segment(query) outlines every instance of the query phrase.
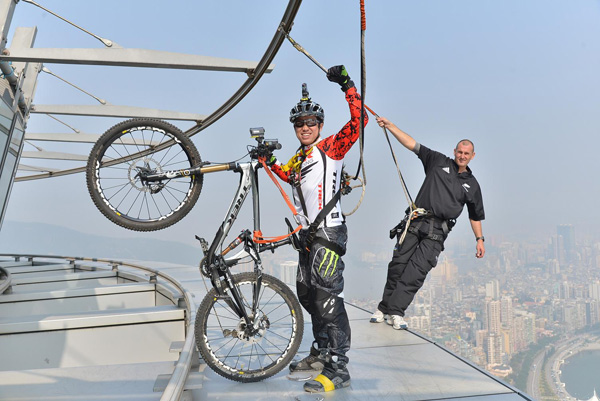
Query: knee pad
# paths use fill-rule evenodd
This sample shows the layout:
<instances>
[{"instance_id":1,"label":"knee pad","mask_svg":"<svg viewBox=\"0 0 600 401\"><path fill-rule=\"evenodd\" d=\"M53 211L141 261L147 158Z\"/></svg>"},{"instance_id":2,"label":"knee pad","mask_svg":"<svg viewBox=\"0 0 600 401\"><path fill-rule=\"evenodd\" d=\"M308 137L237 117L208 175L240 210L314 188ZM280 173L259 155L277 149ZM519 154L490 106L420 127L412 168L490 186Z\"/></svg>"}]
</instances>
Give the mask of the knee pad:
<instances>
[{"instance_id":1,"label":"knee pad","mask_svg":"<svg viewBox=\"0 0 600 401\"><path fill-rule=\"evenodd\" d=\"M339 315L345 313L344 299L321 289L316 289L315 294L315 298L313 303L315 311L321 318L323 323L331 323L335 321Z\"/></svg>"},{"instance_id":2,"label":"knee pad","mask_svg":"<svg viewBox=\"0 0 600 401\"><path fill-rule=\"evenodd\" d=\"M312 308L312 304L310 301L310 296L309 292L310 292L309 288L304 284L303 283L298 281L296 284L297 292L298 299L300 303L311 315L314 313L314 309Z\"/></svg>"}]
</instances>

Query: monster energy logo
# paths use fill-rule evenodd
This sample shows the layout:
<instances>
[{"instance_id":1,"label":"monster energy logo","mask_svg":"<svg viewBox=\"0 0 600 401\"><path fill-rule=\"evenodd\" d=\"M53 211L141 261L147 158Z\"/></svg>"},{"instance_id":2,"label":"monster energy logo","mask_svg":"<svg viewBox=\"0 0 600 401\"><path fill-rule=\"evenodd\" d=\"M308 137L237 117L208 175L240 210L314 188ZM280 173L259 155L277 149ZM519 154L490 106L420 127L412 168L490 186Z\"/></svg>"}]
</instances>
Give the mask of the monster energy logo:
<instances>
[{"instance_id":1,"label":"monster energy logo","mask_svg":"<svg viewBox=\"0 0 600 401\"><path fill-rule=\"evenodd\" d=\"M321 271L323 266L327 259L329 259L326 269L322 277L326 277L327 273L332 266L332 268L330 275L331 276L332 276L337 266L337 262L339 258L338 254L330 250L325 248L325 253L318 270L319 274Z\"/></svg>"}]
</instances>

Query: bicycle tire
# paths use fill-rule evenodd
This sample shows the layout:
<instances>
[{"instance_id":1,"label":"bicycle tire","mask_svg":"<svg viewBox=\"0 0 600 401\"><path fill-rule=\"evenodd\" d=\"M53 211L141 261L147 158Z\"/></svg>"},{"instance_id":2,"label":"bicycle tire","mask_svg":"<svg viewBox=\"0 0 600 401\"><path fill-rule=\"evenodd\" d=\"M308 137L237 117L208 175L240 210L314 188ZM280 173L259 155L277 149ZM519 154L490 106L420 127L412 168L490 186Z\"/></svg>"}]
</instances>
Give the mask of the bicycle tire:
<instances>
[{"instance_id":1,"label":"bicycle tire","mask_svg":"<svg viewBox=\"0 0 600 401\"><path fill-rule=\"evenodd\" d=\"M257 308L260 312L261 327L268 326L263 332L251 339L239 339L233 331L243 328L243 320L238 317L223 299L218 299L214 288L209 291L198 308L195 325L195 335L197 347L202 357L209 367L218 374L230 380L246 383L260 381L276 374L289 364L297 352L302 340L304 325L302 310L296 297L287 285L272 276L263 274L259 301L266 302ZM252 300L252 289L256 282L256 273L247 272L234 275L233 281L245 300ZM247 311L252 310L249 302L245 302Z\"/></svg>"},{"instance_id":2,"label":"bicycle tire","mask_svg":"<svg viewBox=\"0 0 600 401\"><path fill-rule=\"evenodd\" d=\"M88 190L94 203L101 213L114 223L125 228L136 231L153 231L163 229L176 223L188 214L196 202L202 189L203 175L188 176L151 184L143 184L137 175L139 169L144 167L157 171L187 169L202 162L200 156L192 141L178 128L173 125L158 119L135 118L121 122L107 130L99 139L91 150L86 169L86 179ZM119 162L119 160L145 151L144 155L128 161ZM166 146L169 142L173 142L172 146Z\"/></svg>"}]
</instances>

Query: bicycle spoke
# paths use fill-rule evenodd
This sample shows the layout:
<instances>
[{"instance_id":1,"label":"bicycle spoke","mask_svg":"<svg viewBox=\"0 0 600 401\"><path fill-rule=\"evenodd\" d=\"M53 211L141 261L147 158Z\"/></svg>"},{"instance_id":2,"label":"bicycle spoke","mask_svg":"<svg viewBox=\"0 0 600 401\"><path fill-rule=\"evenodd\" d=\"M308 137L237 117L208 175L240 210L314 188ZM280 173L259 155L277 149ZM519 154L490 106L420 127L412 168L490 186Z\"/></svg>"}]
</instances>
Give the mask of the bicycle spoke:
<instances>
[{"instance_id":1,"label":"bicycle spoke","mask_svg":"<svg viewBox=\"0 0 600 401\"><path fill-rule=\"evenodd\" d=\"M117 210L121 208L120 207L123 202L128 195L133 191L133 187L129 187L129 189L125 194L123 198L116 207ZM119 191L116 193L111 197L108 199L112 200L113 197L117 195ZM139 192L138 195L139 197ZM125 186L124 188L126 188ZM137 200L137 197L136 198ZM135 203L135 200L134 201Z\"/></svg>"},{"instance_id":2,"label":"bicycle spoke","mask_svg":"<svg viewBox=\"0 0 600 401\"><path fill-rule=\"evenodd\" d=\"M233 338L232 338L229 340L224 344L220 347L218 349L214 350L215 354L217 354L221 349L222 348L224 347L233 341L236 340L236 342L240 340ZM234 345L235 347L235 342Z\"/></svg>"},{"instance_id":3,"label":"bicycle spoke","mask_svg":"<svg viewBox=\"0 0 600 401\"><path fill-rule=\"evenodd\" d=\"M266 352L263 347L259 344L256 345L261 348L264 352L265 351L265 354L264 355L269 358L273 363L275 361L273 360L275 359L271 358L270 354Z\"/></svg>"},{"instance_id":4,"label":"bicycle spoke","mask_svg":"<svg viewBox=\"0 0 600 401\"><path fill-rule=\"evenodd\" d=\"M278 325L274 324L284 319L289 318L289 316L285 316L285 315L280 318L276 320L272 321L270 319L270 325L271 327L275 326L278 327L276 326Z\"/></svg>"},{"instance_id":5,"label":"bicycle spoke","mask_svg":"<svg viewBox=\"0 0 600 401\"><path fill-rule=\"evenodd\" d=\"M274 335L282 338L287 341L289 341L289 338L282 336L276 332L274 331L270 331L270 333ZM266 340L270 342L267 338Z\"/></svg>"},{"instance_id":6,"label":"bicycle spoke","mask_svg":"<svg viewBox=\"0 0 600 401\"><path fill-rule=\"evenodd\" d=\"M239 317L233 318L230 306L215 297L214 290L206 296L197 314L196 324L198 347L205 361L218 373L231 379L245 382L261 380L274 374L288 364L300 345L303 329L303 321L301 313L298 320L290 317L292 309L301 309L292 292L280 282L267 275L263 275L263 279L255 313L251 314L253 295L256 288L256 273L240 273L233 276L233 281L238 291L241 303L246 310L252 326L246 327L247 322ZM222 315L229 315L229 320L222 319ZM265 307L272 315L264 314ZM236 340L231 341L230 335ZM221 324L227 322L228 326Z\"/></svg>"}]
</instances>

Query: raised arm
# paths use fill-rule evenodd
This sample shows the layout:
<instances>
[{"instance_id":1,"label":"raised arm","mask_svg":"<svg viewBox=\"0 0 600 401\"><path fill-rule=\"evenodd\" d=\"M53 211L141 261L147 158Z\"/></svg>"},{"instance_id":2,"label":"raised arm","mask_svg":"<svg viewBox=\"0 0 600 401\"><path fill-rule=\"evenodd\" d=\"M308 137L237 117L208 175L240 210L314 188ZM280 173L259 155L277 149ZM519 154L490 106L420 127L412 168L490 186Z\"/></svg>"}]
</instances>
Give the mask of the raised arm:
<instances>
[{"instance_id":1,"label":"raised arm","mask_svg":"<svg viewBox=\"0 0 600 401\"><path fill-rule=\"evenodd\" d=\"M415 149L416 141L412 137L400 129L394 124L384 117L377 117L376 120L379 126L388 129L404 147L411 151Z\"/></svg>"},{"instance_id":2,"label":"raised arm","mask_svg":"<svg viewBox=\"0 0 600 401\"><path fill-rule=\"evenodd\" d=\"M476 238L476 258L483 258L485 254L485 248L483 236L482 232L482 228L481 221L474 220L470 220L471 226L474 234Z\"/></svg>"},{"instance_id":3,"label":"raised arm","mask_svg":"<svg viewBox=\"0 0 600 401\"><path fill-rule=\"evenodd\" d=\"M340 65L329 68L327 76L330 81L338 83L345 94L346 101L348 102L350 113L350 119L337 134L327 137L317 145L322 150L330 157L336 160L341 160L359 138L360 130L361 99L353 83L343 65ZM369 119L366 113L364 115L364 124L367 125Z\"/></svg>"}]
</instances>

